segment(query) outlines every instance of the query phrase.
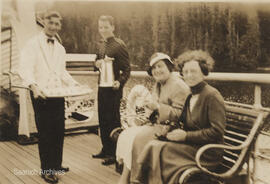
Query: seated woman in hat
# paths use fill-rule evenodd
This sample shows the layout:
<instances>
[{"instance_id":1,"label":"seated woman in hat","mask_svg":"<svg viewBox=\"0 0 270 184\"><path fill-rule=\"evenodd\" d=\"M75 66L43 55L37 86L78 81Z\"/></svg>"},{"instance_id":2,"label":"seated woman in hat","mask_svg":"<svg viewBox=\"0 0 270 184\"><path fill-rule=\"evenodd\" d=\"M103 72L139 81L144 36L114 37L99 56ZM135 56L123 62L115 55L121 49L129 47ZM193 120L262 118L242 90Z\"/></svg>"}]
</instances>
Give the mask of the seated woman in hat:
<instances>
[{"instance_id":1,"label":"seated woman in hat","mask_svg":"<svg viewBox=\"0 0 270 184\"><path fill-rule=\"evenodd\" d=\"M154 78L155 82L152 93L152 98L144 102L147 108L153 111L157 111L159 115L157 121L161 123L167 120L176 122L179 118L182 112L183 106L186 98L190 92L188 87L181 78L181 77L177 75L172 73L174 66L174 64L168 55L161 53L156 53L151 56L150 62L150 67L147 73ZM119 183L129 183L131 165L132 165L133 156L132 152L134 152L136 157L148 141L154 139L154 134L158 132L162 131L162 127L159 123L152 125L146 125L128 128L123 131L119 136L117 145L116 154L117 160L124 163L124 167L122 175L120 179ZM136 136L138 136L138 144L134 150L132 150L134 147L133 142Z\"/></svg>"},{"instance_id":2,"label":"seated woman in hat","mask_svg":"<svg viewBox=\"0 0 270 184\"><path fill-rule=\"evenodd\" d=\"M223 143L223 137L225 126L225 108L224 101L218 90L208 84L204 81L209 72L213 68L214 61L209 54L200 50L196 50L194 51L187 51L178 57L178 62L180 62L180 72L183 76L183 78L186 83L191 89L192 94L188 96L179 122L184 124L183 129L178 128L168 132L165 137L166 141L155 140L148 142L139 156L136 164L138 168L133 179L132 183L141 184L151 184L162 183L171 184L178 183L178 176L187 168L196 165L195 156L198 149L206 144L213 143ZM201 157L201 161L205 167L214 168L222 158L223 150L210 150Z\"/></svg>"}]
</instances>

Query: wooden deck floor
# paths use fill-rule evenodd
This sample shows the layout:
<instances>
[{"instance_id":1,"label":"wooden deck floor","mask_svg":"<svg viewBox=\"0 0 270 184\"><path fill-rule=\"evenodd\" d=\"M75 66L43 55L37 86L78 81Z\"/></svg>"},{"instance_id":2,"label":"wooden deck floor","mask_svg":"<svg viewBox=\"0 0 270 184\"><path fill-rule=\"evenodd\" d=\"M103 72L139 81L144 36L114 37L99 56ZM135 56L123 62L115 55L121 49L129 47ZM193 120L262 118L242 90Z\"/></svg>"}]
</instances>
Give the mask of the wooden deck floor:
<instances>
[{"instance_id":1,"label":"wooden deck floor","mask_svg":"<svg viewBox=\"0 0 270 184\"><path fill-rule=\"evenodd\" d=\"M120 176L114 170L114 165L109 166L103 166L100 159L91 159L91 154L96 153L100 150L101 145L99 137L95 134L89 134L71 135L65 137L63 161L63 166L69 166L70 170L69 172L59 177L59 183L66 184L116 184ZM0 142L0 184L34 184L38 183L41 184L46 183L39 175L40 165L37 144L33 145L22 146L13 141L7 142Z\"/></svg>"},{"instance_id":2,"label":"wooden deck floor","mask_svg":"<svg viewBox=\"0 0 270 184\"><path fill-rule=\"evenodd\" d=\"M114 165L109 166L103 166L100 159L91 159L91 154L96 153L100 150L101 146L100 138L96 134L88 133L89 134L71 135L65 136L63 166L69 166L70 170L68 173L59 177L59 184L116 184L120 176L119 174L114 171ZM13 141L6 142L0 142L0 184L47 184L39 175L40 165L37 144L33 145L22 146ZM270 180L269 174L270 168L270 161L259 159L258 161L257 184L267 184ZM260 136L258 141L260 149L269 150L270 137L264 136Z\"/></svg>"}]
</instances>

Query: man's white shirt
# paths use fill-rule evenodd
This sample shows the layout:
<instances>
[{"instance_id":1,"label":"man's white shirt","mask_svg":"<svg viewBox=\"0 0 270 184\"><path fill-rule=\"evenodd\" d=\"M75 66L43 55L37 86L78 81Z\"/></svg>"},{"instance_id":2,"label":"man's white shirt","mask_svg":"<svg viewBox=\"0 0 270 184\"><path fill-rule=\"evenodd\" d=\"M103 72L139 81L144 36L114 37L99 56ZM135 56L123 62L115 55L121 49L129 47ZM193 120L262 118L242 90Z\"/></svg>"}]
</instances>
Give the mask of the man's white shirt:
<instances>
[{"instance_id":1,"label":"man's white shirt","mask_svg":"<svg viewBox=\"0 0 270 184\"><path fill-rule=\"evenodd\" d=\"M108 61L102 60L101 66L100 69L100 81L99 86L102 87L112 87L113 85L114 79L113 68L113 64L112 62L114 61Z\"/></svg>"}]
</instances>

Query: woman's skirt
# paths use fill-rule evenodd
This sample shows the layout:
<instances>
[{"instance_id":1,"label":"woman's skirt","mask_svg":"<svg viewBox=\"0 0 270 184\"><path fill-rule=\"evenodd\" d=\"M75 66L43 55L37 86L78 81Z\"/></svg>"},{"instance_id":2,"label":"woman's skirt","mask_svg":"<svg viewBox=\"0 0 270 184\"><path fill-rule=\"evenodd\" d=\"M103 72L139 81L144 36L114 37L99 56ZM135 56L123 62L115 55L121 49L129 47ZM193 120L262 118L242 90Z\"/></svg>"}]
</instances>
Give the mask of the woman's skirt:
<instances>
[{"instance_id":1,"label":"woman's skirt","mask_svg":"<svg viewBox=\"0 0 270 184\"><path fill-rule=\"evenodd\" d=\"M123 162L129 170L130 168L131 170L132 156L132 150L135 137L142 132L148 132L150 128L151 130L152 128L152 126L144 125L142 126L138 126L130 127L121 132L121 134L120 134L117 142L116 153L116 158L118 162Z\"/></svg>"},{"instance_id":2,"label":"woman's skirt","mask_svg":"<svg viewBox=\"0 0 270 184\"><path fill-rule=\"evenodd\" d=\"M135 174L134 172L132 180L134 183L153 184L177 184L179 177L183 171L192 166L196 166L195 158L197 151L201 146L197 145L192 145L180 143L160 141L155 140L148 143L144 148L141 154L137 159L137 169ZM202 158L202 165L206 167L215 167L219 162L220 156L213 152L209 155L204 155Z\"/></svg>"}]
</instances>

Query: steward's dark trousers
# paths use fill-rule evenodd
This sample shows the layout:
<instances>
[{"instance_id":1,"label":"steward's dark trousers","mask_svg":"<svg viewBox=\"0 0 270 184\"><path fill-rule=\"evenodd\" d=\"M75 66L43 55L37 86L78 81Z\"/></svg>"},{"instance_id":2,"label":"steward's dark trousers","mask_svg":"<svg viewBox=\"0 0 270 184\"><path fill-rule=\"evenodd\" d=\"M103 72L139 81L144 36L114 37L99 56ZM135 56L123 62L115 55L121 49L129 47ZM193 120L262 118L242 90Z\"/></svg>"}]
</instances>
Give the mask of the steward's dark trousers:
<instances>
[{"instance_id":1,"label":"steward's dark trousers","mask_svg":"<svg viewBox=\"0 0 270 184\"><path fill-rule=\"evenodd\" d=\"M100 130L102 144L103 146L103 151L107 154L113 156L115 156L116 147L116 143L113 142L110 138L110 134L113 129L121 126L120 119L120 101L122 97L122 90L113 90L112 87L99 87L98 90L98 114Z\"/></svg>"},{"instance_id":2,"label":"steward's dark trousers","mask_svg":"<svg viewBox=\"0 0 270 184\"><path fill-rule=\"evenodd\" d=\"M35 114L35 120L38 133L39 142L38 143L39 153L41 164L41 170L47 170L51 169L52 170L60 168L62 164L62 160L63 150L65 122L64 115L64 98L49 98L45 100L35 99L34 100L33 95L31 95L33 105Z\"/></svg>"}]
</instances>

